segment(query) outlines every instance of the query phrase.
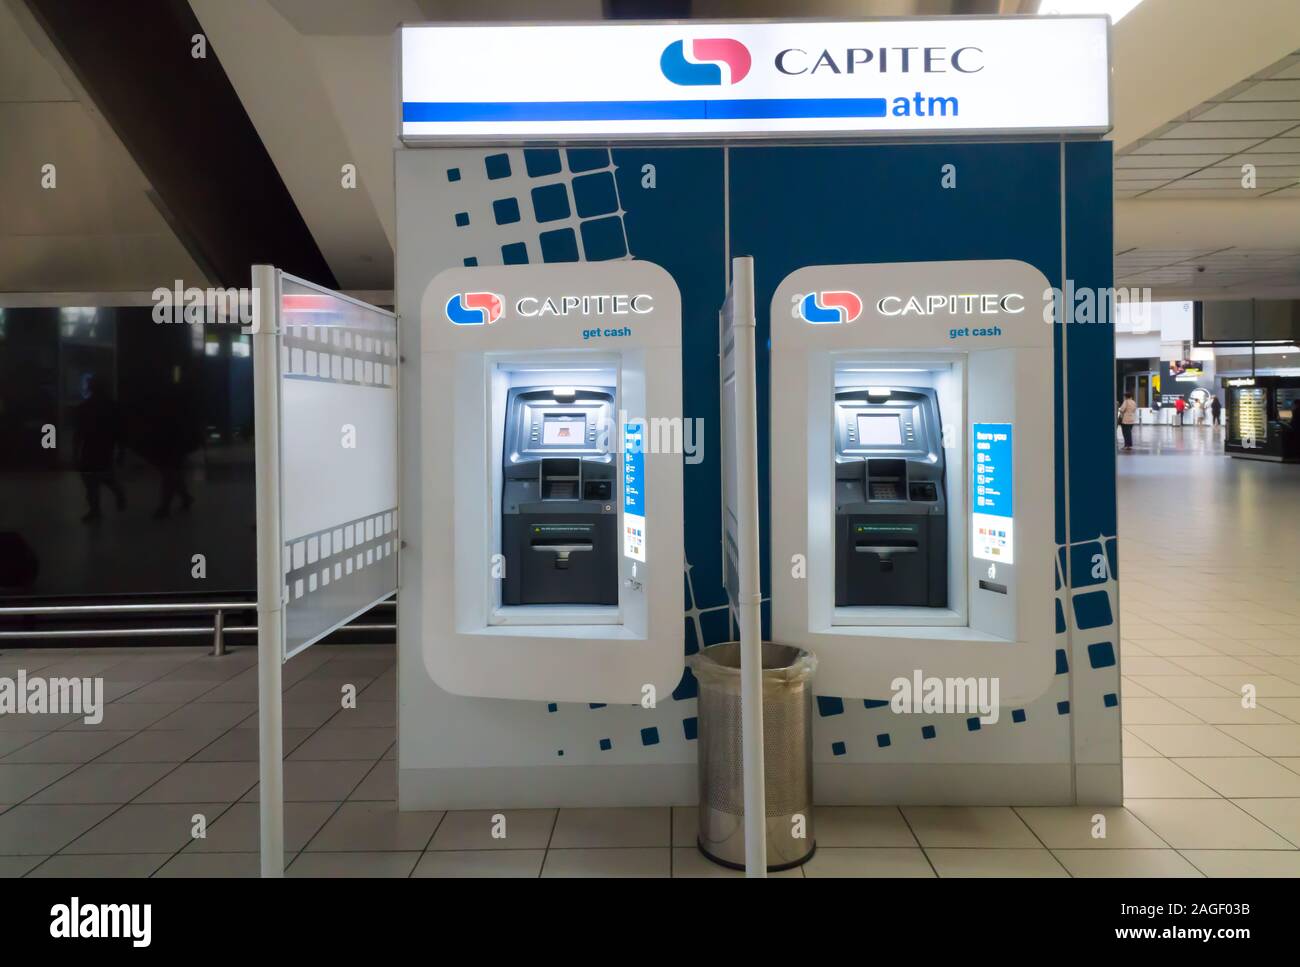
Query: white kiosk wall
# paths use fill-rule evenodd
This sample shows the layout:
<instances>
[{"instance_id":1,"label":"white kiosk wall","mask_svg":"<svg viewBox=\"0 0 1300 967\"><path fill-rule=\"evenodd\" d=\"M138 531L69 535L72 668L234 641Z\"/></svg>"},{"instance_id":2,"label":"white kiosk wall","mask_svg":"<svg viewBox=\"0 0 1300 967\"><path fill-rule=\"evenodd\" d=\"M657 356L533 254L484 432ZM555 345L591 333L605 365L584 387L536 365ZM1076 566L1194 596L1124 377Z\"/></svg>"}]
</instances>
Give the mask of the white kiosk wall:
<instances>
[{"instance_id":1,"label":"white kiosk wall","mask_svg":"<svg viewBox=\"0 0 1300 967\"><path fill-rule=\"evenodd\" d=\"M890 698L897 678L998 680L1000 707L1030 703L1047 692L1055 672L1052 326L1043 320L1042 296L1048 284L1039 270L1018 261L979 261L820 266L799 269L778 286L772 302L771 467L772 507L808 508L805 512L772 515L771 555L773 638L817 653L819 693ZM940 412L947 516L946 607L836 606L836 393L849 386L886 399L893 387L934 390ZM815 773L820 801L915 800L925 781L899 775L896 787L881 770L820 761ZM992 443L975 439L976 428L988 434L997 426L999 460L1010 448L1009 512L984 497L983 463ZM1069 787L1069 758L1065 748L1044 756L1043 796L1065 798ZM990 549L985 511L1007 512L1001 545Z\"/></svg>"}]
</instances>

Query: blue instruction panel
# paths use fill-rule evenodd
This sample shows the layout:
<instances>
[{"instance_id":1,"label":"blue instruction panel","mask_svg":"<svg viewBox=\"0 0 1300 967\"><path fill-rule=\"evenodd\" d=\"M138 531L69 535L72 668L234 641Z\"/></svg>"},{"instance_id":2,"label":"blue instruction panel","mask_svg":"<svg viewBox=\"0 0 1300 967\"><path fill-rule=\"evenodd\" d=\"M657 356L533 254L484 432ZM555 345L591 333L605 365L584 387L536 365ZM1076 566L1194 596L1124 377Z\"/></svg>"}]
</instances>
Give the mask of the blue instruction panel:
<instances>
[{"instance_id":1,"label":"blue instruction panel","mask_svg":"<svg viewBox=\"0 0 1300 967\"><path fill-rule=\"evenodd\" d=\"M972 500L972 545L974 558L1013 564L1013 425L1008 423L973 423Z\"/></svg>"},{"instance_id":2,"label":"blue instruction panel","mask_svg":"<svg viewBox=\"0 0 1300 967\"><path fill-rule=\"evenodd\" d=\"M645 563L644 441L645 431L644 424L640 422L628 422L623 424L623 489L624 555L640 562Z\"/></svg>"}]
</instances>

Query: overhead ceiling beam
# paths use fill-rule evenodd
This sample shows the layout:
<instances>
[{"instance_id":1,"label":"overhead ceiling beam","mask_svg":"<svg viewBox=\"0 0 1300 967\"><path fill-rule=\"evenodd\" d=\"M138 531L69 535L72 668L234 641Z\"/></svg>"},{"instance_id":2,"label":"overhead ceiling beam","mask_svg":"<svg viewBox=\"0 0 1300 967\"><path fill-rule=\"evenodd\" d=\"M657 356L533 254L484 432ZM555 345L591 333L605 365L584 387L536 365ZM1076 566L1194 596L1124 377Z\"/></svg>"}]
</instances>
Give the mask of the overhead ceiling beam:
<instances>
[{"instance_id":1,"label":"overhead ceiling beam","mask_svg":"<svg viewBox=\"0 0 1300 967\"><path fill-rule=\"evenodd\" d=\"M1300 249L1300 203L1291 199L1247 198L1239 199L1153 199L1117 199L1114 205L1114 231L1116 252L1132 248L1177 249L1237 247L1251 249Z\"/></svg>"},{"instance_id":2,"label":"overhead ceiling beam","mask_svg":"<svg viewBox=\"0 0 1300 967\"><path fill-rule=\"evenodd\" d=\"M332 287L337 283L211 47L203 58L192 56L194 36L203 33L186 0L133 0L129 7L100 0L26 0L29 9L155 190L177 234L219 286L247 286L251 264L266 262Z\"/></svg>"},{"instance_id":3,"label":"overhead ceiling beam","mask_svg":"<svg viewBox=\"0 0 1300 967\"><path fill-rule=\"evenodd\" d=\"M1111 137L1119 151L1300 48L1300 19L1296 0L1252 0L1248 3L1229 3L1222 0L1144 0L1113 27L1112 44L1114 126Z\"/></svg>"}]
</instances>

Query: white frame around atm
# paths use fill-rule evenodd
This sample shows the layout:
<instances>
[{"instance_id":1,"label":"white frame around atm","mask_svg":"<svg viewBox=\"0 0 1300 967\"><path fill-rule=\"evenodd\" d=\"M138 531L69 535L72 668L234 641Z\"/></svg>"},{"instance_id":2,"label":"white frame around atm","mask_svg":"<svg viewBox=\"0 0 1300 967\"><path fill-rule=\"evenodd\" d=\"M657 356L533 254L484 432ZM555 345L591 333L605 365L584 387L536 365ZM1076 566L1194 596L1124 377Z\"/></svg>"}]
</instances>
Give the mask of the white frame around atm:
<instances>
[{"instance_id":1,"label":"white frame around atm","mask_svg":"<svg viewBox=\"0 0 1300 967\"><path fill-rule=\"evenodd\" d=\"M408 498L422 501L422 649L426 671L440 688L460 696L563 702L640 703L648 684L665 696L678 685L684 665L684 626L681 616L681 585L684 566L682 455L650 452L645 455L646 561L637 563L623 552L623 493L617 489L619 606L533 606L502 608L492 581L492 555L500 550L501 431L504 409L499 367L529 363L562 371L592 366L615 373L618 409L630 418L681 417L681 307L677 284L663 268L648 262L623 260L598 263L451 268L438 274L426 288L421 309L422 494ZM654 311L636 318L583 315L521 317L515 308L521 296L650 293ZM443 310L449 298L462 292L489 292L502 296L501 317L481 325L452 325ZM630 322L630 335L586 338L585 331L605 328ZM616 445L622 482L622 426Z\"/></svg>"},{"instance_id":2,"label":"white frame around atm","mask_svg":"<svg viewBox=\"0 0 1300 967\"><path fill-rule=\"evenodd\" d=\"M920 669L929 677L998 677L1001 705L1026 703L1044 693L1053 679L1055 648L1053 326L1043 320L1043 295L1049 283L1039 270L1021 261L990 260L804 267L791 274L775 289L771 312L770 440L799 440L797 453L771 454L771 528L772 634L775 641L807 648L818 655L820 688L827 693L863 697L889 696L893 680ZM961 500L950 509L950 549L952 528L970 528L969 461L972 423L1014 423L1014 500L1017 540L1014 565L998 565L1009 592L993 601L993 591L976 592L981 575L972 561L969 532L957 543L966 558L955 572L964 576L965 619L954 620L954 608L903 625L887 608L873 624L837 623L834 614L834 516L832 415L835 360L962 360L964 407L961 416ZM1024 313L992 318L1004 331L998 337L949 337L949 331L980 320L913 316L905 320L881 314L876 305L885 295L1012 293L1024 296ZM860 318L844 324L808 325L790 311L797 297L814 291L854 291L864 303ZM1009 387L1005 394L972 394L974 383ZM798 554L806 561L806 578L791 565ZM807 512L777 513L778 508L801 508Z\"/></svg>"},{"instance_id":3,"label":"white frame around atm","mask_svg":"<svg viewBox=\"0 0 1300 967\"><path fill-rule=\"evenodd\" d=\"M831 381L825 405L833 409L835 392L843 384L839 374L849 367L871 371L871 378L861 382L880 385L908 386L916 382L908 370L923 369L931 378L925 385L938 389L932 376L946 366L956 382L956 402L960 415L968 412L967 353L950 351L932 352L850 350L843 353L809 356L809 387L821 386L829 363ZM949 606L941 609L877 606L834 606L833 586L827 589L828 600L815 603L819 612L830 607L830 617L817 622L844 628L923 625L961 627L969 622L966 556L969 543L968 529L949 525L947 542ZM945 446L945 484L949 521L968 513L965 483L968 465L969 435L966 421L961 420L951 446ZM943 426L949 426L953 392L940 393L940 415ZM824 441L832 458L835 446L833 424L829 424L830 438ZM899 379L883 381L879 374L899 372ZM821 409L821 402L810 405L810 415Z\"/></svg>"}]
</instances>

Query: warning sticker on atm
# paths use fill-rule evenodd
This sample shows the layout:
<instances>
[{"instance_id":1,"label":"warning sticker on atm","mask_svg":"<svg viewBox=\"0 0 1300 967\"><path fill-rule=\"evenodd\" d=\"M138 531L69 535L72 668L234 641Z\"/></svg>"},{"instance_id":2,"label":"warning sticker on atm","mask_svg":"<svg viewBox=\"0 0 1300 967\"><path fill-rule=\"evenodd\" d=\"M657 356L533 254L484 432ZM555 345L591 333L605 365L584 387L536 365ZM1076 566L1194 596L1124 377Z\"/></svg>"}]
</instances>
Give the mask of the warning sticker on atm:
<instances>
[{"instance_id":1,"label":"warning sticker on atm","mask_svg":"<svg viewBox=\"0 0 1300 967\"><path fill-rule=\"evenodd\" d=\"M645 551L644 451L644 423L630 422L623 425L623 518L624 531L623 540L624 555L643 564L646 560Z\"/></svg>"},{"instance_id":2,"label":"warning sticker on atm","mask_svg":"<svg viewBox=\"0 0 1300 967\"><path fill-rule=\"evenodd\" d=\"M997 562L1013 563L1013 424L973 424L972 497L972 553L975 558Z\"/></svg>"}]
</instances>

